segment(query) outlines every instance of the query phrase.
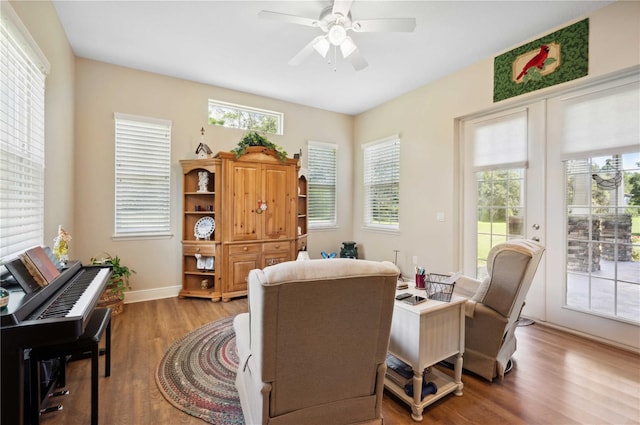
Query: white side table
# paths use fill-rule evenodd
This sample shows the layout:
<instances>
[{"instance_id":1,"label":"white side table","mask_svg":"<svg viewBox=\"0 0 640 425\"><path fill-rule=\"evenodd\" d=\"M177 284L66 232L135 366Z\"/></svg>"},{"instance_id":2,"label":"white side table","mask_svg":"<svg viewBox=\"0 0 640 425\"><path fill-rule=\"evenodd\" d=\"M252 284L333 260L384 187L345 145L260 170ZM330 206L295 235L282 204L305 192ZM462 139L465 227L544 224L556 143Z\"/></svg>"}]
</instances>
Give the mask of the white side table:
<instances>
[{"instance_id":1,"label":"white side table","mask_svg":"<svg viewBox=\"0 0 640 425\"><path fill-rule=\"evenodd\" d=\"M414 373L413 382L413 397L409 397L401 387L387 377L385 379L385 387L412 407L412 420L423 421L422 411L425 407L452 392L459 396L462 396L463 384L461 380L465 335L465 298L454 295L449 303L431 300L414 306L402 301L395 301L390 337L389 352L412 367ZM428 395L421 399L421 391L423 380L423 372L426 368L454 355L457 356L454 367L454 379L432 367L426 376L427 380L434 382L437 386L437 393ZM397 294L408 292L416 295L425 296L424 290L409 289L397 291Z\"/></svg>"}]
</instances>

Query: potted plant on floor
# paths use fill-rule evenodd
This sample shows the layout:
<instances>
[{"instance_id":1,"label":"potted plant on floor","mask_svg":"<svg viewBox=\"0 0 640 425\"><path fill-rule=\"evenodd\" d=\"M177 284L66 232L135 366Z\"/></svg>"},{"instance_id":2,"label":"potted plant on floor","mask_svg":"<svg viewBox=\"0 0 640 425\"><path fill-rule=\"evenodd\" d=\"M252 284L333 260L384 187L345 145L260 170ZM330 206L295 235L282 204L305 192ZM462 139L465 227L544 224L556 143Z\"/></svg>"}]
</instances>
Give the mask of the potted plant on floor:
<instances>
[{"instance_id":1,"label":"potted plant on floor","mask_svg":"<svg viewBox=\"0 0 640 425\"><path fill-rule=\"evenodd\" d=\"M112 309L112 314L116 315L122 312L124 307L124 292L131 289L129 280L131 275L137 272L127 266L121 264L121 260L117 255L115 256L106 253L102 258L92 257L90 260L93 265L108 265L112 267L112 272L111 277L105 288L105 289L98 302L98 307L108 307Z\"/></svg>"}]
</instances>

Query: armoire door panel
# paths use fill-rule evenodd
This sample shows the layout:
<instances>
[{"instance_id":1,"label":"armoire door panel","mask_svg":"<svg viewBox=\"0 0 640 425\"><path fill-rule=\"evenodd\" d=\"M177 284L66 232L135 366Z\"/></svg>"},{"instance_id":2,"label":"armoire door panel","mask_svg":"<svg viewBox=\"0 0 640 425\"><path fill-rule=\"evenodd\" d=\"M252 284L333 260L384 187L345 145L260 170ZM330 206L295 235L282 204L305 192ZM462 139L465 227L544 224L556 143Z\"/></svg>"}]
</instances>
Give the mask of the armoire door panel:
<instances>
[{"instance_id":1,"label":"armoire door panel","mask_svg":"<svg viewBox=\"0 0 640 425\"><path fill-rule=\"evenodd\" d=\"M267 208L263 213L263 239L279 239L295 236L292 234L293 228L291 224L292 205L291 198L292 182L295 182L294 178L291 173L292 167L288 167L275 165L265 165L263 165L262 179L262 185L263 201L267 203Z\"/></svg>"},{"instance_id":2,"label":"armoire door panel","mask_svg":"<svg viewBox=\"0 0 640 425\"><path fill-rule=\"evenodd\" d=\"M261 223L260 214L255 210L258 208L260 180L259 169L253 164L246 165L242 164L235 164L232 169L233 176L232 195L232 201L230 207L232 215L231 240L237 241L248 240L256 240L260 238L261 228Z\"/></svg>"},{"instance_id":3,"label":"armoire door panel","mask_svg":"<svg viewBox=\"0 0 640 425\"><path fill-rule=\"evenodd\" d=\"M246 291L247 287L247 280L249 272L254 269L261 268L260 262L261 254L243 254L241 255L233 255L229 256L229 261L228 268L230 275L228 281L229 285L226 292Z\"/></svg>"}]
</instances>

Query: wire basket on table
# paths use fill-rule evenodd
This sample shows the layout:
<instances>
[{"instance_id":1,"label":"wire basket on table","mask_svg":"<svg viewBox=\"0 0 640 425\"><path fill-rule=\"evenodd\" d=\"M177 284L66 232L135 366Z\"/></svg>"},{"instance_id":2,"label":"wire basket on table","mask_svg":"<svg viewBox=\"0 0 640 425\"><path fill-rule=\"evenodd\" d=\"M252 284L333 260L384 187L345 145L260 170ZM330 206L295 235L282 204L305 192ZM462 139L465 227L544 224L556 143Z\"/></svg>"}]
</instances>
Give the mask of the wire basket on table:
<instances>
[{"instance_id":1,"label":"wire basket on table","mask_svg":"<svg viewBox=\"0 0 640 425\"><path fill-rule=\"evenodd\" d=\"M425 283L425 288L427 296L429 299L446 302L450 302L455 284L455 277L448 275L430 273L426 276Z\"/></svg>"}]
</instances>

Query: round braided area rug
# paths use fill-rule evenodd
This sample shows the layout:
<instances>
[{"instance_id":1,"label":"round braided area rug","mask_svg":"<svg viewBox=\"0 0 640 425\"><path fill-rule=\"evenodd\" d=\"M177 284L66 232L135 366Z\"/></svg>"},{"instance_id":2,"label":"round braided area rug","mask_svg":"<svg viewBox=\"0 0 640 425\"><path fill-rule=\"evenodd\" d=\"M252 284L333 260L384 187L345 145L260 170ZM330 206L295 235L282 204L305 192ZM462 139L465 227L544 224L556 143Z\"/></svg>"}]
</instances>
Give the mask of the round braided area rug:
<instances>
[{"instance_id":1,"label":"round braided area rug","mask_svg":"<svg viewBox=\"0 0 640 425\"><path fill-rule=\"evenodd\" d=\"M185 335L173 343L163 357L158 366L156 376L156 383L163 396L175 407L191 415L216 425L236 425L245 424L235 384L236 370L239 362L235 343L235 335L232 324L234 318L226 318L205 325Z\"/></svg>"}]
</instances>

